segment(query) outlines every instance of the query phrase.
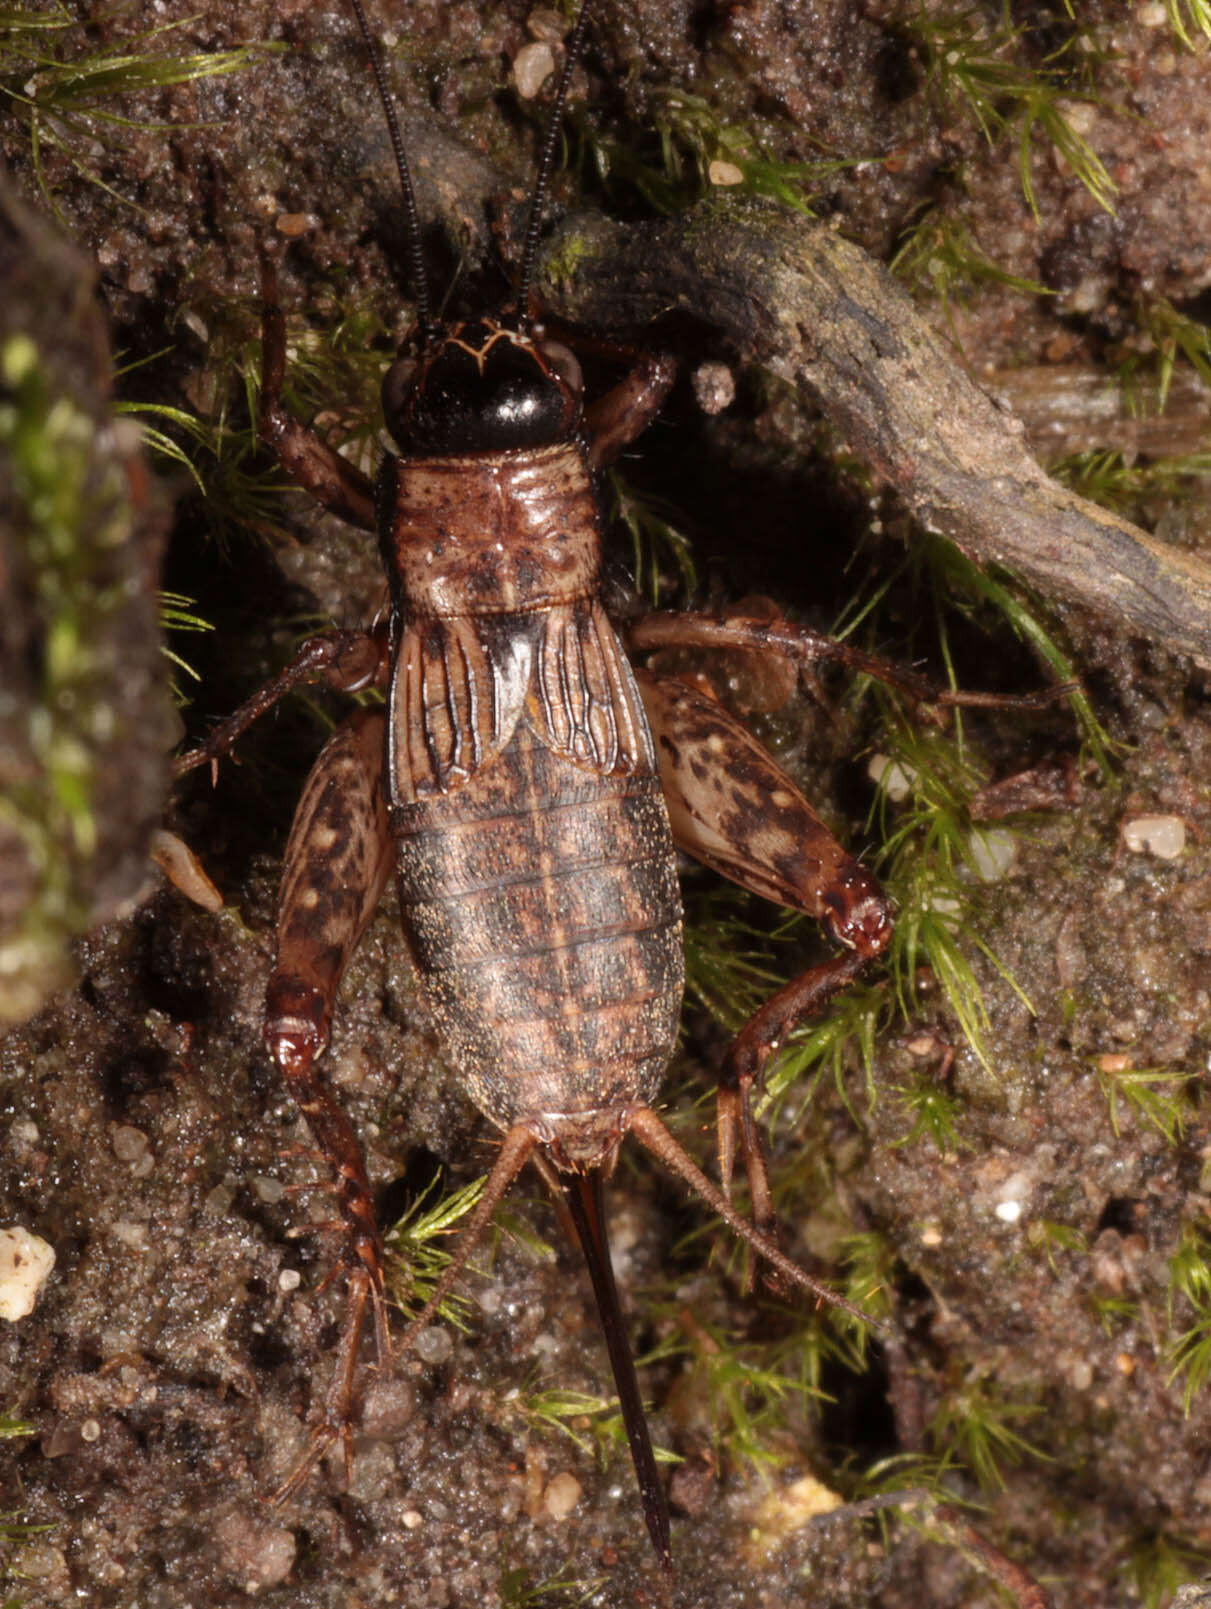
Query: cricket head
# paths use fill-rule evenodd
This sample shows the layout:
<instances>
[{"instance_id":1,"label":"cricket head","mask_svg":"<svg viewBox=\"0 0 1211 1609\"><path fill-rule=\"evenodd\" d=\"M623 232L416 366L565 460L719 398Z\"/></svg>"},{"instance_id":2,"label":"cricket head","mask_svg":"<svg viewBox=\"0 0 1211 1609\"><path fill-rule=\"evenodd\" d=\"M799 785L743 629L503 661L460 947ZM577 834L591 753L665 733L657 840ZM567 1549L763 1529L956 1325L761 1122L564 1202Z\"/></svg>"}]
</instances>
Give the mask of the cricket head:
<instances>
[{"instance_id":1,"label":"cricket head","mask_svg":"<svg viewBox=\"0 0 1211 1609\"><path fill-rule=\"evenodd\" d=\"M383 397L387 427L403 452L414 455L455 455L540 447L572 440L580 421L582 384L578 362L565 346L543 340L529 317L530 295L540 239L544 201L549 190L563 114L574 69L582 53L590 9L588 0L582 4L567 47L539 159L521 256L515 299L519 314L447 324L435 315L425 262L420 221L409 162L377 48L360 0L349 0L366 48L393 148L400 181L408 266L416 297L417 348L409 351L407 341L384 380Z\"/></svg>"},{"instance_id":2,"label":"cricket head","mask_svg":"<svg viewBox=\"0 0 1211 1609\"><path fill-rule=\"evenodd\" d=\"M430 328L417 352L407 342L383 380L383 407L388 430L403 452L415 456L453 456L540 447L573 440L581 422L583 382L579 363L568 347L545 338L519 321L489 316Z\"/></svg>"}]
</instances>

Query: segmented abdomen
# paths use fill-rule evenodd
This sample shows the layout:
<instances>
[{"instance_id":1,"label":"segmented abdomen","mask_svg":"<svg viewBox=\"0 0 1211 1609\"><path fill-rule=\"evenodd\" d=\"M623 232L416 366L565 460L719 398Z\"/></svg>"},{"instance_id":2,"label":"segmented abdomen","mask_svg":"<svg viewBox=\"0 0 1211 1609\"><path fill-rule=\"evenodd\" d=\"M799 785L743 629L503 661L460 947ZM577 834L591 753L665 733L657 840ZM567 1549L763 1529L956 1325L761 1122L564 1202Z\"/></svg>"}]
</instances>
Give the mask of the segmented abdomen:
<instances>
[{"instance_id":1,"label":"segmented abdomen","mask_svg":"<svg viewBox=\"0 0 1211 1609\"><path fill-rule=\"evenodd\" d=\"M625 1108L653 1100L673 1050L684 980L680 901L670 829L658 780L648 769L603 775L550 748L523 717L505 747L456 791L392 810L404 918L440 1037L479 1107L501 1127L546 1114Z\"/></svg>"}]
</instances>

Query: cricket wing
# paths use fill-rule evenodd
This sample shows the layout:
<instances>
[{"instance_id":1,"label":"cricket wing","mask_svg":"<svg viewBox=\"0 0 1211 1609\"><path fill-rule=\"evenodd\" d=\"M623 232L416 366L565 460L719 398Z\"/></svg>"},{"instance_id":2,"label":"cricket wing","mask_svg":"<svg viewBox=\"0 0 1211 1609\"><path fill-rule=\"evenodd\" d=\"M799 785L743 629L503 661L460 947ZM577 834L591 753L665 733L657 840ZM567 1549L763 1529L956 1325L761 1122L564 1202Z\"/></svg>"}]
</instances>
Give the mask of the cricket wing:
<instances>
[{"instance_id":1,"label":"cricket wing","mask_svg":"<svg viewBox=\"0 0 1211 1609\"><path fill-rule=\"evenodd\" d=\"M543 615L543 631L537 647L528 711L530 722L540 742L582 768L603 775L643 775L655 770L655 753L643 704L631 669L608 617L595 598L549 608Z\"/></svg>"},{"instance_id":2,"label":"cricket wing","mask_svg":"<svg viewBox=\"0 0 1211 1609\"><path fill-rule=\"evenodd\" d=\"M422 618L404 627L391 688L388 764L393 804L400 805L455 792L508 744L523 710L533 662L532 629L485 632L481 621L472 616Z\"/></svg>"}]
</instances>

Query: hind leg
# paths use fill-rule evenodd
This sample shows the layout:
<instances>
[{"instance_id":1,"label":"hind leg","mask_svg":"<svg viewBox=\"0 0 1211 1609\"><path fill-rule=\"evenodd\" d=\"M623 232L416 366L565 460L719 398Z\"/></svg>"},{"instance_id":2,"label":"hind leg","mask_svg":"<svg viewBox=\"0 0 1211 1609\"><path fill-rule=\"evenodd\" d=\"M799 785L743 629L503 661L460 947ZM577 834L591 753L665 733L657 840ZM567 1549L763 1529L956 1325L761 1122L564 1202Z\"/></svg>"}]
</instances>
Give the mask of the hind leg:
<instances>
[{"instance_id":1,"label":"hind leg","mask_svg":"<svg viewBox=\"0 0 1211 1609\"><path fill-rule=\"evenodd\" d=\"M340 1263L348 1283L348 1306L339 1351L322 1418L306 1454L277 1495L279 1502L297 1490L333 1440L344 1439L347 1471L351 1465L353 1380L366 1307L372 1307L380 1360L389 1356L381 1241L361 1148L352 1127L315 1067L327 1044L333 1009L344 968L382 893L393 859L382 785L385 716L378 711L360 711L336 730L317 759L301 797L287 848L279 897L276 962L267 993L264 1033L268 1047L324 1158L332 1170L341 1238Z\"/></svg>"}]
</instances>

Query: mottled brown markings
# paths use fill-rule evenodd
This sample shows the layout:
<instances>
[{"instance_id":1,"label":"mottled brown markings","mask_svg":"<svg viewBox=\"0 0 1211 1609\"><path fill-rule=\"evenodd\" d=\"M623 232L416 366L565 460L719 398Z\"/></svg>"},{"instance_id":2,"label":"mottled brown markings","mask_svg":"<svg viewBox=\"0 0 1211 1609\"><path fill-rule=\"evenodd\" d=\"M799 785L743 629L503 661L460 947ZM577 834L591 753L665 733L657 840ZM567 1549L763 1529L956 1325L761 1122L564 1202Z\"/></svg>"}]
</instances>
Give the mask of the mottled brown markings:
<instances>
[{"instance_id":1,"label":"mottled brown markings","mask_svg":"<svg viewBox=\"0 0 1211 1609\"><path fill-rule=\"evenodd\" d=\"M725 1183L740 1136L757 1222L768 1228L772 1209L747 1097L771 1047L885 944L886 906L771 759L718 706L650 676L639 689L600 601L600 522L587 467L605 462L648 421L673 377L669 363L646 359L620 388L588 410L596 440L554 439L545 447L505 450L485 440L474 452L386 459L374 487L379 543L392 599L388 632L337 635L316 651L315 672L337 681L345 658L370 680L390 679L386 713L357 716L328 741L305 788L287 850L265 1035L337 1179L351 1300L321 1427L282 1495L295 1491L332 1438L351 1439L354 1366L366 1303L372 1304L381 1352L387 1350L380 1245L360 1150L345 1117L315 1073L343 969L395 860L405 935L443 1043L471 1098L506 1136L469 1236L483 1232L494 1203L538 1144L544 1170L605 1174L631 1128L789 1279L828 1295L732 1210L650 1112L675 1042L685 972L673 840L750 889L824 918L856 952L819 966L779 991L738 1036L721 1079L718 1134ZM328 507L366 526L371 492L367 481L281 407L286 335L268 266L260 429L292 474ZM567 1192L600 1299L649 1528L663 1563L669 1565L668 1521L608 1268L599 1204L590 1189ZM503 334L442 327L425 312L412 392L401 390L388 422L422 419L424 373L454 345L478 365ZM732 641L729 622L654 619L632 626L638 644ZM311 672L304 657L226 723L207 758L224 752L248 723ZM798 661L818 653L820 641L785 624L749 626L742 646L771 642ZM549 362L524 326L507 336L549 378ZM418 425L413 439L450 440L441 429Z\"/></svg>"},{"instance_id":2,"label":"mottled brown markings","mask_svg":"<svg viewBox=\"0 0 1211 1609\"><path fill-rule=\"evenodd\" d=\"M667 838L655 777L587 779L568 753L568 727L550 732L540 699L487 772L463 785L445 801L419 802L396 816L400 880L409 891L408 919L440 1031L454 1049L475 1100L502 1129L527 1119L526 1086L539 1091L529 1108L578 1110L600 1105L602 1084L613 1092L640 1084L649 1100L675 1040L681 974L679 897L668 869ZM590 912L568 904L610 866L623 866L634 890L625 933L604 945ZM475 823L474 841L444 832L444 821L456 814ZM620 1035L616 1018L627 1011L642 1023L638 1034ZM566 845L573 845L581 886L566 878Z\"/></svg>"},{"instance_id":3,"label":"mottled brown markings","mask_svg":"<svg viewBox=\"0 0 1211 1609\"><path fill-rule=\"evenodd\" d=\"M467 458L394 460L394 519L380 540L385 562L396 573L398 593L407 597L413 615L505 614L546 608L595 594L600 560L599 516L582 450L572 443L508 457L488 464L481 454Z\"/></svg>"},{"instance_id":4,"label":"mottled brown markings","mask_svg":"<svg viewBox=\"0 0 1211 1609\"><path fill-rule=\"evenodd\" d=\"M644 672L639 683L657 740L662 782L679 846L761 895L823 920L835 937L868 959L884 949L891 930L887 906L872 876L842 850L811 807L771 758L723 707L682 680ZM728 754L728 766L706 765L696 758L714 739L723 744ZM673 743L664 740L668 728L679 734ZM814 999L810 989L793 998ZM751 1057L754 1035L746 1053Z\"/></svg>"},{"instance_id":5,"label":"mottled brown markings","mask_svg":"<svg viewBox=\"0 0 1211 1609\"><path fill-rule=\"evenodd\" d=\"M309 992L321 1003L333 991L351 952L374 909L391 868L386 810L381 784L385 721L381 712L363 711L354 716L329 739L304 789L291 832L279 896L277 955L265 1030L271 1039L282 1031L283 1018L298 1018L301 996ZM331 1001L311 1014L320 1047L326 1041ZM311 849L316 837L329 844L321 856Z\"/></svg>"}]
</instances>

